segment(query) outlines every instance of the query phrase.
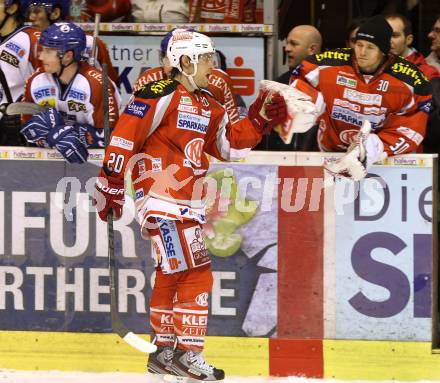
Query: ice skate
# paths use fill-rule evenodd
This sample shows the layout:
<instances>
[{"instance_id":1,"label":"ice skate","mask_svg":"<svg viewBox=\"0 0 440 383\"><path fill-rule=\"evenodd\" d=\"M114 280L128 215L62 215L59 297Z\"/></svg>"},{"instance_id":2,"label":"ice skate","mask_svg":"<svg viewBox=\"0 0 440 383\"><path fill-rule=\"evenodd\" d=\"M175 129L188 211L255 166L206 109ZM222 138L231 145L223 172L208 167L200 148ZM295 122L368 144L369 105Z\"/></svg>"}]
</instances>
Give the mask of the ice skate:
<instances>
[{"instance_id":1,"label":"ice skate","mask_svg":"<svg viewBox=\"0 0 440 383\"><path fill-rule=\"evenodd\" d=\"M216 368L205 361L201 353L190 351L175 350L171 365L171 369L175 376L169 375L165 376L164 380L167 382L178 383L196 383L201 381L206 382L218 382L224 380L224 371Z\"/></svg>"},{"instance_id":2,"label":"ice skate","mask_svg":"<svg viewBox=\"0 0 440 383\"><path fill-rule=\"evenodd\" d=\"M148 373L153 383L157 383L162 382L165 375L174 375L170 367L172 362L173 356L173 347L158 347L157 351L149 355L147 366Z\"/></svg>"}]
</instances>

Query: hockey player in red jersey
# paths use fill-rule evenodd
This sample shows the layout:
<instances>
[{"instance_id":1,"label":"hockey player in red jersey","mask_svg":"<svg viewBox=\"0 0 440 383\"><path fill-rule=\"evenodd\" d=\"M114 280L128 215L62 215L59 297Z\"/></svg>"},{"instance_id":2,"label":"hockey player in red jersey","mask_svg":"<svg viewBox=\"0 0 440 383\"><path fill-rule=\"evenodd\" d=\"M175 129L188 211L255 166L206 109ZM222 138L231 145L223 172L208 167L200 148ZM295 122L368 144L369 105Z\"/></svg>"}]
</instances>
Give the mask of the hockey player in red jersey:
<instances>
[{"instance_id":1,"label":"hockey player in red jersey","mask_svg":"<svg viewBox=\"0 0 440 383\"><path fill-rule=\"evenodd\" d=\"M104 147L103 118L102 72L82 59L86 46L84 31L73 23L54 23L42 33L39 42L39 57L43 64L28 80L25 88L24 101L32 102L48 108L35 116L23 116L24 122L21 132L28 142L42 146L56 148L69 163L82 163L87 160L88 152L87 148ZM119 106L114 94L114 87L109 85L109 106L110 126L114 126L117 119Z\"/></svg>"},{"instance_id":2,"label":"hockey player in red jersey","mask_svg":"<svg viewBox=\"0 0 440 383\"><path fill-rule=\"evenodd\" d=\"M27 26L22 26L21 13L21 6L18 0L0 0L0 33L1 37L0 50L0 104L4 105L19 101L22 97L26 81L31 75L38 65L38 61L34 53L34 48L38 40L38 33L34 28ZM0 112L0 145L4 145L17 146L25 144L25 140L20 134L20 120L19 116L2 115Z\"/></svg>"},{"instance_id":3,"label":"hockey player in red jersey","mask_svg":"<svg viewBox=\"0 0 440 383\"><path fill-rule=\"evenodd\" d=\"M217 67L212 69L212 71L209 77L209 82L206 89L213 95L218 102L224 106L228 114L230 122L233 123L240 121L240 112L237 103L236 96L233 91L232 82L231 78L222 70ZM160 47L160 53L161 67L151 68L144 71L140 76L133 87L135 93L141 86L151 82L169 78L172 68L166 56L166 48L173 31L171 31L162 39Z\"/></svg>"},{"instance_id":4,"label":"hockey player in red jersey","mask_svg":"<svg viewBox=\"0 0 440 383\"><path fill-rule=\"evenodd\" d=\"M210 261L202 234L205 221L203 180L209 165L207 154L224 161L236 160L245 156L261 139L263 131L269 131L274 125L286 119L286 105L283 98L273 93L270 102L266 93L261 93L249 109L248 117L237 123L231 123L224 108L204 90L212 73L214 48L210 38L194 31L174 31L167 46L167 57L172 67L171 79L161 80L145 85L137 91L116 125L107 148L102 169L96 185L97 192L95 198L100 219L106 220L111 208L116 219L121 215L124 201L124 174L130 167L136 198L136 205L142 233L151 239L153 256L157 266L154 286L150 304L150 321L158 351L149 356L148 369L149 373L178 375L202 381L215 381L224 379L224 372L207 363L202 354L208 318L208 298L213 282Z\"/></svg>"},{"instance_id":5,"label":"hockey player in red jersey","mask_svg":"<svg viewBox=\"0 0 440 383\"><path fill-rule=\"evenodd\" d=\"M32 26L42 32L52 24L68 20L70 0L21 0L25 5L23 6L24 14L32 24ZM96 39L97 58L97 62L93 62L92 58L93 42L93 35L86 32L86 44L87 48L86 53L90 64L95 66L99 69L102 69L102 64L107 64L109 77L116 83L118 78L117 73L112 64L106 44L99 38Z\"/></svg>"},{"instance_id":6,"label":"hockey player in red jersey","mask_svg":"<svg viewBox=\"0 0 440 383\"><path fill-rule=\"evenodd\" d=\"M318 142L322 151L347 151L346 156L327 164L326 168L334 174L359 179L365 177L371 164L386 157L415 151L424 138L431 101L431 86L424 74L413 64L403 58L389 53L392 29L383 16L375 16L362 25L358 30L354 49L339 49L310 56L293 72L292 80L297 78L304 79L322 93L326 106L325 112L321 116L319 122ZM368 120L373 131L369 134L360 134L360 127Z\"/></svg>"}]
</instances>

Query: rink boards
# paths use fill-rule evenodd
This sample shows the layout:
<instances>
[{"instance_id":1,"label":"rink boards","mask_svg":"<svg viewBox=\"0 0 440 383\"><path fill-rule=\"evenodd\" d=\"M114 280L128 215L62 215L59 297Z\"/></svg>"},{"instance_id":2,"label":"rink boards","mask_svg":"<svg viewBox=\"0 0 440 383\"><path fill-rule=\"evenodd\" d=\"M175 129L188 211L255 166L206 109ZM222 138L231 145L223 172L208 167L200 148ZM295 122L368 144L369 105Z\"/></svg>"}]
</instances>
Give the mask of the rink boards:
<instances>
[{"instance_id":1,"label":"rink boards","mask_svg":"<svg viewBox=\"0 0 440 383\"><path fill-rule=\"evenodd\" d=\"M373 176L359 184L325 179L322 164L327 156L317 153L255 153L245 162L237 164L213 164L211 171L228 170L237 186L238 199L258 202L257 214L248 220L244 219L230 233L241 238L239 251L213 258L214 286L210 309L207 357L233 375L294 375L346 379L440 379L438 355L431 351L437 335L432 329L436 311L436 235L433 231L433 157L426 155L402 156L370 169ZM145 357L132 350L111 333L107 279L105 227L88 206L88 191L98 170L101 153L95 151L88 166L67 166L54 152L27 148L0 150L0 331L0 368L100 371L144 371ZM148 301L151 290L152 267L148 244L140 238L135 221L131 215L132 201L128 199L126 212L120 223L115 226L118 258L120 315L129 328L139 333L148 333ZM228 211L228 220L237 217Z\"/></svg>"}]
</instances>

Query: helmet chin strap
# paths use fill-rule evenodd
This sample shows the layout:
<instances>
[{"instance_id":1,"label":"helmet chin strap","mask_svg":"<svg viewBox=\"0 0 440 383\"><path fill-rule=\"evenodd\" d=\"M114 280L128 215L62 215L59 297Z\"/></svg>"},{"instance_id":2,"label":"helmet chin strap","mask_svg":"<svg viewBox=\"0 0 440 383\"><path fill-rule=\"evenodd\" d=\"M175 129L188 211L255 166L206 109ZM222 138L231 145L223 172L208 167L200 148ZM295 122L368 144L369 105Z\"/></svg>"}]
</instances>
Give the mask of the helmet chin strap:
<instances>
[{"instance_id":1,"label":"helmet chin strap","mask_svg":"<svg viewBox=\"0 0 440 383\"><path fill-rule=\"evenodd\" d=\"M59 79L62 75L64 71L68 66L72 65L75 61L73 60L68 64L66 65L62 64L62 58L64 57L64 53L63 56L59 57L60 61L61 70L60 71L57 75L57 76Z\"/></svg>"},{"instance_id":2,"label":"helmet chin strap","mask_svg":"<svg viewBox=\"0 0 440 383\"><path fill-rule=\"evenodd\" d=\"M182 69L182 72L181 72L188 80L191 85L195 90L199 90L200 89L196 84L193 77L194 76L197 74L197 63L194 63L194 72L191 74L186 74Z\"/></svg>"}]
</instances>

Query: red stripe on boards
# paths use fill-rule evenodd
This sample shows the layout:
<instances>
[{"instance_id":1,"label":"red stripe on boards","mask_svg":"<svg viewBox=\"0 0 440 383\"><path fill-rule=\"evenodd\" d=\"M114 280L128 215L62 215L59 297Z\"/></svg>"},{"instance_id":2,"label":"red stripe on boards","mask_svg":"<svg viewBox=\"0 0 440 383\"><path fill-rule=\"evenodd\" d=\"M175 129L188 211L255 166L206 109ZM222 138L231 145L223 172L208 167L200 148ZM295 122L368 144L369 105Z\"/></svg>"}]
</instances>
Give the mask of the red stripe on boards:
<instances>
[{"instance_id":1,"label":"red stripe on boards","mask_svg":"<svg viewBox=\"0 0 440 383\"><path fill-rule=\"evenodd\" d=\"M281 180L279 187L278 250L278 313L277 334L278 338L323 339L323 212L324 192L321 187L323 182L323 167L279 167L279 176Z\"/></svg>"},{"instance_id":2,"label":"red stripe on boards","mask_svg":"<svg viewBox=\"0 0 440 383\"><path fill-rule=\"evenodd\" d=\"M322 340L273 339L269 339L269 372L270 376L300 376L310 378L323 378L323 347Z\"/></svg>"}]
</instances>

